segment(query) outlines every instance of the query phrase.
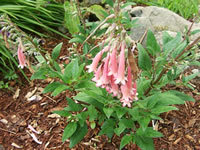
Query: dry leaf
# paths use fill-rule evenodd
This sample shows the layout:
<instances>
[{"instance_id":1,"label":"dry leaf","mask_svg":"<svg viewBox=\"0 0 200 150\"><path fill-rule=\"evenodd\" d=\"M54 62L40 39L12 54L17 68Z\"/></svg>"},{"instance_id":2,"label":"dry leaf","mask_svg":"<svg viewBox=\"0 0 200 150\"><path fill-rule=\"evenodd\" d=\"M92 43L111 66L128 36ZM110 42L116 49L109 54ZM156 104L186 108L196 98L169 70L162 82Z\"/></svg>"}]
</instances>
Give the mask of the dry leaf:
<instances>
[{"instance_id":1,"label":"dry leaf","mask_svg":"<svg viewBox=\"0 0 200 150\"><path fill-rule=\"evenodd\" d=\"M28 99L32 96L34 95L37 90L37 87L34 87L36 88L32 91L27 93L25 97L27 99Z\"/></svg>"},{"instance_id":2,"label":"dry leaf","mask_svg":"<svg viewBox=\"0 0 200 150\"><path fill-rule=\"evenodd\" d=\"M60 118L60 115L56 114L51 114L46 117L50 118Z\"/></svg>"},{"instance_id":3,"label":"dry leaf","mask_svg":"<svg viewBox=\"0 0 200 150\"><path fill-rule=\"evenodd\" d=\"M0 122L1 122L5 124L7 124L9 122L5 119L1 119Z\"/></svg>"},{"instance_id":4,"label":"dry leaf","mask_svg":"<svg viewBox=\"0 0 200 150\"><path fill-rule=\"evenodd\" d=\"M193 127L196 122L196 119L192 119L190 120L189 121L188 126L191 127Z\"/></svg>"},{"instance_id":5,"label":"dry leaf","mask_svg":"<svg viewBox=\"0 0 200 150\"><path fill-rule=\"evenodd\" d=\"M136 61L135 60L133 53L132 54L131 50L128 50L128 61L131 68L131 69L133 76L133 80L136 80L137 78L138 72L139 72Z\"/></svg>"},{"instance_id":6,"label":"dry leaf","mask_svg":"<svg viewBox=\"0 0 200 150\"><path fill-rule=\"evenodd\" d=\"M38 101L42 99L43 98L39 95L33 95L32 97L28 98L28 101Z\"/></svg>"},{"instance_id":7,"label":"dry leaf","mask_svg":"<svg viewBox=\"0 0 200 150\"><path fill-rule=\"evenodd\" d=\"M10 144L15 147L20 149L24 147L22 146L20 146L15 143Z\"/></svg>"},{"instance_id":8,"label":"dry leaf","mask_svg":"<svg viewBox=\"0 0 200 150\"><path fill-rule=\"evenodd\" d=\"M18 87L17 89L14 95L13 94L13 99L17 99L19 96L20 89Z\"/></svg>"},{"instance_id":9,"label":"dry leaf","mask_svg":"<svg viewBox=\"0 0 200 150\"><path fill-rule=\"evenodd\" d=\"M180 142L182 138L181 137L177 139L176 139L173 144L175 145L179 143Z\"/></svg>"},{"instance_id":10,"label":"dry leaf","mask_svg":"<svg viewBox=\"0 0 200 150\"><path fill-rule=\"evenodd\" d=\"M194 142L195 141L193 137L188 134L186 134L188 135L184 136L192 142Z\"/></svg>"},{"instance_id":11,"label":"dry leaf","mask_svg":"<svg viewBox=\"0 0 200 150\"><path fill-rule=\"evenodd\" d=\"M170 135L168 139L170 140L168 141L173 141L175 139L175 135L173 134L171 135Z\"/></svg>"}]
</instances>

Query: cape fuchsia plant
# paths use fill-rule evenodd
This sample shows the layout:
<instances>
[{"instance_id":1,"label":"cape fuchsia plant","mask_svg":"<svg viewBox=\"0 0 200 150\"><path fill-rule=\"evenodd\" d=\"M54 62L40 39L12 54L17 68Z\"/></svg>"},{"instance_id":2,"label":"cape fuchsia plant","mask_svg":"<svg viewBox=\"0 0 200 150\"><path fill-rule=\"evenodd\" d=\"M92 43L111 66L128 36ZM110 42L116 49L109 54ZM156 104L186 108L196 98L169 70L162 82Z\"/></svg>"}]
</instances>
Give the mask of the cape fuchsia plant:
<instances>
[{"instance_id":1,"label":"cape fuchsia plant","mask_svg":"<svg viewBox=\"0 0 200 150\"><path fill-rule=\"evenodd\" d=\"M89 72L94 72L94 76L93 81L96 82L96 86L101 87L106 89L108 93L118 97L122 103L123 106L126 106L131 107L131 102L132 104L133 100L137 100L137 94L136 81L134 81L132 76L131 65L128 60L131 58L129 57L128 59L128 55L129 54L125 55L125 51L129 51L127 46L125 37L127 36L125 30L122 30L122 36L118 35L114 38L113 32L115 32L116 28L116 24L113 24L107 31L111 32L110 37L107 38L112 40L106 46L102 47L102 50L100 50L93 60L92 64L88 66L87 65L88 71ZM105 54L106 54L105 58L101 57ZM105 41L103 41L103 46L105 43Z\"/></svg>"}]
</instances>

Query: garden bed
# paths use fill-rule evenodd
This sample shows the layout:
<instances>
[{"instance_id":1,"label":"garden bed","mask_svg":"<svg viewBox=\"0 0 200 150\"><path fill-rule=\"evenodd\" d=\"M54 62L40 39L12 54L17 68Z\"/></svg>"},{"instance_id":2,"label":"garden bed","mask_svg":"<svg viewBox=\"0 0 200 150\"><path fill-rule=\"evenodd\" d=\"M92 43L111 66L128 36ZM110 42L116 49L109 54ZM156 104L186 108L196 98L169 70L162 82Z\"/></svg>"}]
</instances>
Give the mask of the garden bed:
<instances>
[{"instance_id":1,"label":"garden bed","mask_svg":"<svg viewBox=\"0 0 200 150\"><path fill-rule=\"evenodd\" d=\"M65 96L72 97L75 93L67 91L66 92L55 97L51 97L50 94L40 94L42 90L50 81L49 79L41 81L35 81L30 84L24 82L22 86L12 82L10 82L15 91L20 88L19 95L10 91L0 90L0 117L3 118L0 122L0 150L15 149L37 150L42 149L54 149L58 150L69 149L69 141L62 143L62 137L63 131L66 125L66 118L53 115L51 111L60 110L67 106L67 101L65 100ZM190 82L195 87L194 91L182 87L166 86L164 90L176 89L177 90L185 93L193 97L197 101L193 102L187 102L183 105L177 106L180 111L170 111L169 113L165 113L160 117L164 120L156 122L156 128L165 135L163 138L158 138L154 140L156 150L185 150L183 149L192 150L196 150L200 149L200 128L199 130L200 122L200 97L199 93L200 89L200 79L197 77ZM83 149L90 149L118 149L120 144L120 137L114 136L111 141L105 136L97 136L100 130L100 127L93 129L95 130L90 129L84 139L72 149L76 150ZM50 52L59 42L64 42L62 51L61 52L61 56L65 56L69 55L66 48L70 47L67 40L63 38L57 38L57 40L53 39L45 42L44 48ZM42 100L29 102L25 97L29 92L34 91L42 97ZM41 134L36 134L38 140L42 142L42 144L37 144L30 135L32 131L27 126L29 125L33 126ZM139 148L134 145L129 145L124 148L125 149L131 150ZM193 68L189 68L184 74L188 74ZM14 94L17 98L13 98ZM29 76L31 74L25 73ZM176 82L180 82L177 79Z\"/></svg>"}]
</instances>

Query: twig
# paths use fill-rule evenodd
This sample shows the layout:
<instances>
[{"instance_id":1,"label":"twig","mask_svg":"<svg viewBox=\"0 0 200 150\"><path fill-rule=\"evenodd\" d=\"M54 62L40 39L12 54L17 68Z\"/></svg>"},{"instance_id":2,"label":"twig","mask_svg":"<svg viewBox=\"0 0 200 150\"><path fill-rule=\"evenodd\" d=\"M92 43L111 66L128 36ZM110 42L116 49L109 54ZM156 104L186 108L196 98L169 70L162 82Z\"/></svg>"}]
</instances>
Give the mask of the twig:
<instances>
[{"instance_id":1,"label":"twig","mask_svg":"<svg viewBox=\"0 0 200 150\"><path fill-rule=\"evenodd\" d=\"M147 34L147 31L149 30L146 30L139 41L140 45L142 43Z\"/></svg>"},{"instance_id":2,"label":"twig","mask_svg":"<svg viewBox=\"0 0 200 150\"><path fill-rule=\"evenodd\" d=\"M177 61L183 54L194 46L200 39L200 37L197 38L189 45L175 58L175 61Z\"/></svg>"},{"instance_id":3,"label":"twig","mask_svg":"<svg viewBox=\"0 0 200 150\"><path fill-rule=\"evenodd\" d=\"M0 130L2 130L13 134L17 134L16 133L2 128L0 128Z\"/></svg>"},{"instance_id":4,"label":"twig","mask_svg":"<svg viewBox=\"0 0 200 150\"><path fill-rule=\"evenodd\" d=\"M43 95L53 101L55 104L56 102L56 100L52 99L52 98L46 95Z\"/></svg>"},{"instance_id":5,"label":"twig","mask_svg":"<svg viewBox=\"0 0 200 150\"><path fill-rule=\"evenodd\" d=\"M78 13L84 26L85 31L86 29L86 24L81 12L80 7L79 0L76 0L77 4L77 7Z\"/></svg>"},{"instance_id":6,"label":"twig","mask_svg":"<svg viewBox=\"0 0 200 150\"><path fill-rule=\"evenodd\" d=\"M115 15L113 14L109 15L111 16L106 17L106 19L97 26L93 31L86 39L86 40L83 42L82 47L85 43L96 31L108 20L115 17Z\"/></svg>"}]
</instances>

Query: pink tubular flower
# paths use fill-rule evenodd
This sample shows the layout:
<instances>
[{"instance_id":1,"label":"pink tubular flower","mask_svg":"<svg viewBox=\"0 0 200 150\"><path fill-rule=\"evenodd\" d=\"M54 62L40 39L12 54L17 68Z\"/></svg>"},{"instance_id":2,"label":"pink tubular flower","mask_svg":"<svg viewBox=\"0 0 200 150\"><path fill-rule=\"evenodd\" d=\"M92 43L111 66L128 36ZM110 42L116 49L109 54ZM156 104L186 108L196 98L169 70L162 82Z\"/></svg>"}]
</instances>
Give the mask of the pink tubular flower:
<instances>
[{"instance_id":1,"label":"pink tubular flower","mask_svg":"<svg viewBox=\"0 0 200 150\"><path fill-rule=\"evenodd\" d=\"M126 47L125 41L122 41L121 48L121 50L119 58L119 65L118 69L117 78L115 82L115 84L119 84L121 82L124 86L125 82L125 45Z\"/></svg>"},{"instance_id":2,"label":"pink tubular flower","mask_svg":"<svg viewBox=\"0 0 200 150\"><path fill-rule=\"evenodd\" d=\"M113 94L113 96L118 96L119 94L119 90L118 85L114 83L114 76L109 77L111 78L111 91Z\"/></svg>"},{"instance_id":3,"label":"pink tubular flower","mask_svg":"<svg viewBox=\"0 0 200 150\"><path fill-rule=\"evenodd\" d=\"M111 58L109 59L111 59L110 63L110 67L109 74L107 75L111 76L109 75L114 75L116 78L117 74L118 65L117 60L117 41L115 41L113 45L113 50L112 51Z\"/></svg>"},{"instance_id":4,"label":"pink tubular flower","mask_svg":"<svg viewBox=\"0 0 200 150\"><path fill-rule=\"evenodd\" d=\"M102 75L102 65L100 65L95 73L95 77L91 80L97 82L99 79L100 81L100 79Z\"/></svg>"},{"instance_id":5,"label":"pink tubular flower","mask_svg":"<svg viewBox=\"0 0 200 150\"><path fill-rule=\"evenodd\" d=\"M90 70L88 70L89 73L95 71L96 71L96 69L98 65L99 61L100 61L103 54L103 51L100 51L95 57L93 60L92 64L86 67Z\"/></svg>"},{"instance_id":6,"label":"pink tubular flower","mask_svg":"<svg viewBox=\"0 0 200 150\"><path fill-rule=\"evenodd\" d=\"M23 52L24 51L24 47L22 43L21 38L19 41L18 50L17 54L19 62L19 68L20 66L23 70L24 66L26 66L26 62L27 64L25 56Z\"/></svg>"},{"instance_id":7,"label":"pink tubular flower","mask_svg":"<svg viewBox=\"0 0 200 150\"><path fill-rule=\"evenodd\" d=\"M103 83L106 84L110 83L109 82L108 73L108 65L110 57L109 53L108 55L107 53L107 57L106 57L103 71L103 75L102 78L103 76L102 80L103 78Z\"/></svg>"}]
</instances>

